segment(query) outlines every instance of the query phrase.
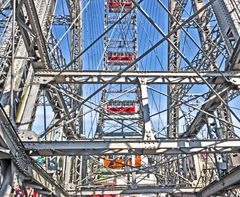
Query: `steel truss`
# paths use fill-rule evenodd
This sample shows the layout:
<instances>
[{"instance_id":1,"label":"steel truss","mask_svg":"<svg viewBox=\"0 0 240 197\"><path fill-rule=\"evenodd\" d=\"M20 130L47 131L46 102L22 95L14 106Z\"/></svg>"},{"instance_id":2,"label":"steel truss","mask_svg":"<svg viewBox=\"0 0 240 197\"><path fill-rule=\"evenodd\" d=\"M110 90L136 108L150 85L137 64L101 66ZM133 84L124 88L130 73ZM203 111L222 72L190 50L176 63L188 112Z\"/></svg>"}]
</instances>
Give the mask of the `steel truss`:
<instances>
[{"instance_id":1,"label":"steel truss","mask_svg":"<svg viewBox=\"0 0 240 197\"><path fill-rule=\"evenodd\" d=\"M23 142L24 145L27 151L30 151L29 155L45 155L49 156L54 155L94 155L95 152L99 155L118 154L118 155L125 154L129 155L134 154L148 155L159 154L169 155L174 154L187 154L210 153L237 153L240 149L240 145L239 140L230 140L226 141L214 140L204 140L182 139L172 139L168 140L163 139L159 140L98 140L90 141L92 140L87 140L68 142L43 142Z\"/></svg>"},{"instance_id":2,"label":"steel truss","mask_svg":"<svg viewBox=\"0 0 240 197\"><path fill-rule=\"evenodd\" d=\"M240 4L239 0L180 0L170 1L152 0L117 0L95 1L62 0L62 14L59 8L59 1L31 0L0 1L0 124L0 196L11 195L26 188L26 192L35 191L43 195L68 196L85 196L109 194L116 195L144 194L151 195L196 196L224 195L230 196L239 195L240 174L240 143L238 134L240 121L238 107L234 101L239 102L240 72L239 60L240 44ZM94 21L86 17L87 13L96 20L102 18L97 11L103 12L104 32L98 31ZM44 128L42 133L32 131L34 123L40 121ZM38 118L37 110L42 106L43 118ZM153 70L151 58L159 61ZM64 35L59 38L58 28L64 29ZM162 46L165 51L161 57L159 50ZM162 25L162 18L169 22ZM53 113L53 117L49 120L49 113ZM95 59L101 53L99 61Z\"/></svg>"},{"instance_id":3,"label":"steel truss","mask_svg":"<svg viewBox=\"0 0 240 197\"><path fill-rule=\"evenodd\" d=\"M209 84L223 84L225 81L232 85L239 86L237 80L240 74L239 71L215 72L200 72L197 74L194 72L181 71L176 73L161 71L163 72L151 71L131 71L125 72L116 80L112 83L112 79L119 73L116 71L67 71L61 72L60 77L58 71L54 71L48 70L44 71L40 70L36 72L32 84L40 84L44 85L49 84L65 84L69 83L94 84L103 84L107 82L111 81L111 84L137 84L138 79L144 79L147 84L205 84L204 78Z\"/></svg>"}]
</instances>

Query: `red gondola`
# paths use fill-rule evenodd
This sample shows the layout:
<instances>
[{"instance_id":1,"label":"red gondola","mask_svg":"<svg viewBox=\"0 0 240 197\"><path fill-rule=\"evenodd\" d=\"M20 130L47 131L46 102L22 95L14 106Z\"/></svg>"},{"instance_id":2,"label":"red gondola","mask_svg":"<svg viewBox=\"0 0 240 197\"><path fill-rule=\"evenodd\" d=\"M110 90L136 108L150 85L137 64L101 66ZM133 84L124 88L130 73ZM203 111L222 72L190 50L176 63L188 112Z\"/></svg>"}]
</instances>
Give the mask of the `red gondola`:
<instances>
[{"instance_id":1,"label":"red gondola","mask_svg":"<svg viewBox=\"0 0 240 197\"><path fill-rule=\"evenodd\" d=\"M109 52L107 58L109 63L112 64L128 64L132 62L133 60L133 53L129 52Z\"/></svg>"},{"instance_id":2,"label":"red gondola","mask_svg":"<svg viewBox=\"0 0 240 197\"><path fill-rule=\"evenodd\" d=\"M109 0L108 2L108 6L111 8L126 7L132 7L132 2L124 0L123 1L119 0Z\"/></svg>"},{"instance_id":3,"label":"red gondola","mask_svg":"<svg viewBox=\"0 0 240 197\"><path fill-rule=\"evenodd\" d=\"M135 113L136 111L135 106L127 107L118 107L108 106L107 109L107 111L118 113Z\"/></svg>"},{"instance_id":4,"label":"red gondola","mask_svg":"<svg viewBox=\"0 0 240 197\"><path fill-rule=\"evenodd\" d=\"M124 100L120 101L116 100L115 101L111 101L109 102L107 107L106 108L107 112L112 113L110 112L118 113L127 114L125 113L131 114L136 112L136 102L134 101L128 100Z\"/></svg>"}]
</instances>

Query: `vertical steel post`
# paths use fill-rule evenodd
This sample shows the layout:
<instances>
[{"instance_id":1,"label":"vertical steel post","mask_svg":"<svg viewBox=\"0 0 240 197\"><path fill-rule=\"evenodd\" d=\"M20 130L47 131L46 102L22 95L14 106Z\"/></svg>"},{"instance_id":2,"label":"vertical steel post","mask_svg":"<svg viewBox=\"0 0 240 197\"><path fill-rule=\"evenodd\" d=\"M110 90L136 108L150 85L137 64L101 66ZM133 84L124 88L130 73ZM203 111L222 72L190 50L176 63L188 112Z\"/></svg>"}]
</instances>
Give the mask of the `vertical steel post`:
<instances>
[{"instance_id":1,"label":"vertical steel post","mask_svg":"<svg viewBox=\"0 0 240 197\"><path fill-rule=\"evenodd\" d=\"M15 122L14 117L14 109L15 111L14 105L15 107L14 98L15 100L14 95L14 75L15 77L14 71L15 73L14 69L15 53L15 30L16 26L15 28L16 14L16 0L13 0L13 4L12 2L13 8L12 25L12 49L11 66L11 82L10 105L9 115L12 121Z\"/></svg>"}]
</instances>

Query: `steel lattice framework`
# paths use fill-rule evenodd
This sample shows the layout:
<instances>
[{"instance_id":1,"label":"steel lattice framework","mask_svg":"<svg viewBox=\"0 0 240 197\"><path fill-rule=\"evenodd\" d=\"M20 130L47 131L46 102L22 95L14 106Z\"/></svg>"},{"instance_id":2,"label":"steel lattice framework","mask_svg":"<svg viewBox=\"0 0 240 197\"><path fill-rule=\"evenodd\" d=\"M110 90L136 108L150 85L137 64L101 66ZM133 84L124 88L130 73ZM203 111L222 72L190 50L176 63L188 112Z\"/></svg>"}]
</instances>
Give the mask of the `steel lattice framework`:
<instances>
[{"instance_id":1,"label":"steel lattice framework","mask_svg":"<svg viewBox=\"0 0 240 197\"><path fill-rule=\"evenodd\" d=\"M240 196L240 150L239 127L240 47L240 0L234 0L7 0L0 0L0 196L34 196L38 194L44 196L164 196Z\"/></svg>"}]
</instances>

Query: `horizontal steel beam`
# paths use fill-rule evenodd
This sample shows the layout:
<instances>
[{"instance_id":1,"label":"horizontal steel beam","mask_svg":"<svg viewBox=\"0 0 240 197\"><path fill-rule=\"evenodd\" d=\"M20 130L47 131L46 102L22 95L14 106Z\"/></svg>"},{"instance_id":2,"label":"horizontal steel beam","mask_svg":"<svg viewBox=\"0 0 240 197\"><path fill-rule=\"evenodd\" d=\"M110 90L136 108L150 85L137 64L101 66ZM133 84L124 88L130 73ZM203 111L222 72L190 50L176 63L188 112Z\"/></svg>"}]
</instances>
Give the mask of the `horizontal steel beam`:
<instances>
[{"instance_id":1,"label":"horizontal steel beam","mask_svg":"<svg viewBox=\"0 0 240 197\"><path fill-rule=\"evenodd\" d=\"M211 153L230 153L239 152L240 148L240 140L230 140L226 141L216 140L203 140L183 139L169 140L163 139L158 140L149 141L145 140L89 140L67 141L41 141L43 142L35 141L29 142L24 142L25 149L33 156L40 155L46 156L59 155L94 155L117 154L140 154L144 155L165 154L184 154Z\"/></svg>"},{"instance_id":2,"label":"horizontal steel beam","mask_svg":"<svg viewBox=\"0 0 240 197\"><path fill-rule=\"evenodd\" d=\"M96 84L100 84L105 83L109 81L115 77L119 73L116 71L64 71L59 76L59 71L47 70L37 70L35 74L33 83L42 84L49 84L49 83L53 84L57 83L58 84L73 83ZM194 72L186 72L182 71L180 72L158 71L129 71L121 74L121 75L114 83L120 84L122 83L124 84L128 83L136 84L139 78L144 78L148 84L180 84L178 83L185 84L204 84L204 81ZM221 84L225 82L225 77L231 80L238 79L240 76L240 72L227 72L223 73L215 72L201 72L200 75L211 84Z\"/></svg>"},{"instance_id":3,"label":"horizontal steel beam","mask_svg":"<svg viewBox=\"0 0 240 197\"><path fill-rule=\"evenodd\" d=\"M127 194L148 194L151 196L150 194L167 193L174 193L174 196L181 196L192 197L196 196L196 192L200 190L197 188L176 188L172 187L154 186L149 185L147 186L139 186L135 188L125 187L106 186L101 188L102 187L89 186L85 188L86 187L81 187L81 191L78 191L77 194L78 196L83 195L99 195L110 194L114 195ZM70 193L71 195L71 191L67 191ZM72 191L73 193L77 191Z\"/></svg>"},{"instance_id":4,"label":"horizontal steel beam","mask_svg":"<svg viewBox=\"0 0 240 197\"><path fill-rule=\"evenodd\" d=\"M231 187L234 187L237 183L239 186L240 182L240 166L239 166L235 168L229 173L223 177L218 181L215 181L210 184L201 190L199 196L203 197L207 197L212 195L215 194L217 194L216 195L222 191L223 191Z\"/></svg>"}]
</instances>

